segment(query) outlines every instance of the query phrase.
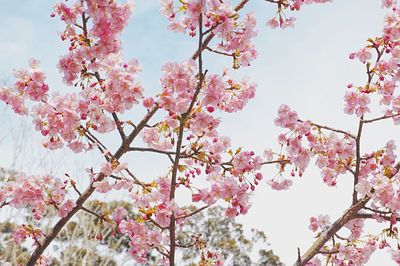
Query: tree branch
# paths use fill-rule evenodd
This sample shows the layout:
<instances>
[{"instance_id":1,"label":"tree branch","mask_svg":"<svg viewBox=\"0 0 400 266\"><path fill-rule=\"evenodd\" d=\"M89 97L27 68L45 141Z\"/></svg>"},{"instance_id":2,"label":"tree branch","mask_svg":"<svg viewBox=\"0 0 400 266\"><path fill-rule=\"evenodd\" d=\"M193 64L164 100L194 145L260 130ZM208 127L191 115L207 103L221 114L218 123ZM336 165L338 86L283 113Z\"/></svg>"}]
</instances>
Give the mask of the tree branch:
<instances>
[{"instance_id":1,"label":"tree branch","mask_svg":"<svg viewBox=\"0 0 400 266\"><path fill-rule=\"evenodd\" d=\"M177 217L176 216L176 220L184 219L192 216L198 213L211 206L212 205L206 205L200 208L195 211L192 212L188 214Z\"/></svg>"},{"instance_id":2,"label":"tree branch","mask_svg":"<svg viewBox=\"0 0 400 266\"><path fill-rule=\"evenodd\" d=\"M345 224L354 219L359 217L357 215L358 211L364 207L366 203L370 200L371 197L366 197L353 204L350 208L346 210L344 214L338 219L326 230L322 232L314 243L303 255L300 260L295 263L294 262L294 266L304 266L309 261L317 254L319 253L321 249L329 239L337 233Z\"/></svg>"},{"instance_id":3,"label":"tree branch","mask_svg":"<svg viewBox=\"0 0 400 266\"><path fill-rule=\"evenodd\" d=\"M379 117L371 119L365 120L363 120L363 123L371 123L373 122L382 120L395 117L400 116L400 113L396 113L398 114L386 115Z\"/></svg>"},{"instance_id":4,"label":"tree branch","mask_svg":"<svg viewBox=\"0 0 400 266\"><path fill-rule=\"evenodd\" d=\"M347 132L343 130L338 129L327 126L326 126L311 122L312 121L306 121L308 122L313 126L318 127L316 128L325 129L334 132L343 134L351 138L356 139L356 136L355 136L349 132ZM296 121L300 122L304 122L303 120L299 119Z\"/></svg>"},{"instance_id":5,"label":"tree branch","mask_svg":"<svg viewBox=\"0 0 400 266\"><path fill-rule=\"evenodd\" d=\"M358 179L360 168L361 158L360 160L361 154L360 156L361 150L360 144L361 140L361 137L363 125L363 115L360 119L359 124L358 131L356 139L356 163L354 175L353 192L352 201L354 205L356 201L357 203L357 195L356 186L358 183Z\"/></svg>"},{"instance_id":6,"label":"tree branch","mask_svg":"<svg viewBox=\"0 0 400 266\"><path fill-rule=\"evenodd\" d=\"M86 212L100 219L101 220L105 220L105 219L104 217L89 209L86 209L88 208L82 206L81 210Z\"/></svg>"},{"instance_id":7,"label":"tree branch","mask_svg":"<svg viewBox=\"0 0 400 266\"><path fill-rule=\"evenodd\" d=\"M118 117L116 113L114 112L113 111L112 116L116 125L118 131L123 142L126 138L126 136L124 132L122 127L121 126L121 122Z\"/></svg>"}]
</instances>

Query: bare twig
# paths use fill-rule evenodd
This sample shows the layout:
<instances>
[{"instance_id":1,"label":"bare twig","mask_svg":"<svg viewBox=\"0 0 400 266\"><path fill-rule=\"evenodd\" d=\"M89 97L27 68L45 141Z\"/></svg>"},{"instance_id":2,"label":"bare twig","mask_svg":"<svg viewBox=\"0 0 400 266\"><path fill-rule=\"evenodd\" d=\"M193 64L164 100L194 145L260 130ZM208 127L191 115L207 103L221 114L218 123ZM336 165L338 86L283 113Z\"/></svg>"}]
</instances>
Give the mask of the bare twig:
<instances>
[{"instance_id":1,"label":"bare twig","mask_svg":"<svg viewBox=\"0 0 400 266\"><path fill-rule=\"evenodd\" d=\"M89 209L86 209L88 208L82 206L81 210L82 210L100 219L101 220L105 220L105 219L104 217Z\"/></svg>"},{"instance_id":2,"label":"bare twig","mask_svg":"<svg viewBox=\"0 0 400 266\"><path fill-rule=\"evenodd\" d=\"M306 121L308 122L313 126L318 127L316 128L325 129L334 132L343 134L351 138L356 139L356 136L355 136L349 132L343 131L345 130L337 129L332 127L321 125L310 121ZM304 122L305 121L299 119L296 121L300 122Z\"/></svg>"},{"instance_id":3,"label":"bare twig","mask_svg":"<svg viewBox=\"0 0 400 266\"><path fill-rule=\"evenodd\" d=\"M363 123L371 123L376 121L385 120L383 119L393 118L399 116L400 116L400 113L396 113L398 114L386 115L379 117L371 119L363 120Z\"/></svg>"},{"instance_id":4,"label":"bare twig","mask_svg":"<svg viewBox=\"0 0 400 266\"><path fill-rule=\"evenodd\" d=\"M290 160L284 159L286 160L277 160L269 161L261 163L261 165L277 164L286 164L290 163Z\"/></svg>"},{"instance_id":5,"label":"bare twig","mask_svg":"<svg viewBox=\"0 0 400 266\"><path fill-rule=\"evenodd\" d=\"M119 120L118 115L114 112L113 111L112 116L116 125L118 131L123 142L126 138L126 136L123 129L121 125L121 121Z\"/></svg>"},{"instance_id":6,"label":"bare twig","mask_svg":"<svg viewBox=\"0 0 400 266\"><path fill-rule=\"evenodd\" d=\"M176 220L183 219L190 217L198 213L211 206L212 205L206 205L200 208L195 211L192 212L188 214L177 217L176 216Z\"/></svg>"}]
</instances>

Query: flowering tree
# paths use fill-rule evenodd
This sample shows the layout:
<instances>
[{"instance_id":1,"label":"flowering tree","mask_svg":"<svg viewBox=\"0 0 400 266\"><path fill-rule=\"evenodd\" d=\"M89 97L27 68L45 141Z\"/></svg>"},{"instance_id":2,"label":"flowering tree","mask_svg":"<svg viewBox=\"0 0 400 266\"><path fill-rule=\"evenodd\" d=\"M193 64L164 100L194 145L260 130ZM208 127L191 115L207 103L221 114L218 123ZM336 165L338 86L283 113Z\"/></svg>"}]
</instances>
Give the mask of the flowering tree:
<instances>
[{"instance_id":1,"label":"flowering tree","mask_svg":"<svg viewBox=\"0 0 400 266\"><path fill-rule=\"evenodd\" d=\"M78 211L86 212L100 219L102 224L129 242L129 252L138 263L146 264L152 252L158 253L155 264L176 265L176 249L192 248L199 250L201 257L198 265L222 265L222 256L206 247L200 236L187 234L186 240L181 238L187 220L218 202L225 202L225 215L230 218L247 213L251 203L251 194L263 178L262 167L273 164L277 166L278 174L267 182L274 190L288 189L292 183L290 176L302 176L312 157L321 171L323 182L334 187L338 176L349 173L355 178L351 206L332 224L326 216L310 217L310 229L318 232L316 241L304 254L300 252L295 265L321 265L320 255L336 265L364 265L377 247L390 250L395 261L400 264L400 255L396 225L400 215L399 195L400 181L399 166L396 162L395 143L389 140L386 146L362 154L361 141L365 125L392 118L396 124L400 122L400 97L396 91L400 62L400 14L394 0L382 0L383 6L389 10L382 36L369 39L366 46L350 55L350 59L358 59L366 67L367 79L365 84L356 85L350 84L345 95L345 112L359 118L358 129L355 133L303 120L285 104L279 108L275 124L287 130L277 138L282 148L280 153L267 149L263 155L231 146L229 138L218 133L218 112L234 113L241 110L255 94L255 85L247 79L234 79L235 69L246 67L257 57L257 51L252 42L256 35L256 20L252 14L242 14L244 6L251 6L251 0L232 1L216 0L161 1L161 13L167 17L171 30L189 35L198 45L191 58L183 62L169 62L162 66L161 89L157 95L147 97L137 78L140 68L138 60L125 61L121 55L120 34L127 25L132 9L132 4L108 0L82 0L71 3L56 4L52 17L59 16L66 26L60 38L68 44L68 53L60 58L58 65L65 84L73 88L75 92L64 94L54 92L50 95L46 77L36 60L29 61L29 69L15 72L15 85L0 89L0 99L20 115L30 115L36 128L44 137L43 146L51 150L59 149L65 146L77 153L98 151L104 158L104 164L87 169L89 185L82 191L74 178L67 174L65 179L49 176L19 176L4 183L0 192L0 208L29 208L34 219L38 221L45 219L49 210L56 210L59 218L49 231L30 223L23 224L13 232L14 242L20 243L29 237L35 248L26 265L49 265L52 259L43 255L46 249ZM129 164L123 162L125 155L133 152L147 152L167 156L171 163L163 176L150 180L135 175ZM112 193L115 189L129 192L131 204L139 215L132 217L122 207L99 213L86 204L94 193ZM324 3L330 0L265 0L266 4L272 4L277 10L275 17L267 20L267 25L273 28L293 27L294 19L287 14L300 10L305 4ZM203 53L232 58L231 69L218 73L209 73ZM363 222L367 218L382 223L383 229L377 234L363 234ZM117 133L121 143L114 152L103 143L101 134ZM177 200L177 193L189 192L196 209L187 208ZM371 99L376 99L383 110L383 115L367 119L367 113L372 112ZM138 112L143 107L146 114L136 122L129 118L129 111ZM147 146L140 145L140 138Z\"/></svg>"}]
</instances>

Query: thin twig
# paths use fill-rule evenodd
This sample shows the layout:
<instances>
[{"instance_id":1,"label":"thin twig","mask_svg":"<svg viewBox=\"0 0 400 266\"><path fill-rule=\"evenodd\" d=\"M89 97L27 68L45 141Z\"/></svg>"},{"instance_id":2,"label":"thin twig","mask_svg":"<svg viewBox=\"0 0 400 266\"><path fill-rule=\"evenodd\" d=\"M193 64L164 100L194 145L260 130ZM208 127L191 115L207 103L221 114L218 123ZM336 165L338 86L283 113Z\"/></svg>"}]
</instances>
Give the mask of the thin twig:
<instances>
[{"instance_id":1,"label":"thin twig","mask_svg":"<svg viewBox=\"0 0 400 266\"><path fill-rule=\"evenodd\" d=\"M400 116L400 113L396 113L398 114L386 115L379 117L371 119L365 120L363 120L363 123L371 123L373 122L382 120L395 117Z\"/></svg>"},{"instance_id":2,"label":"thin twig","mask_svg":"<svg viewBox=\"0 0 400 266\"><path fill-rule=\"evenodd\" d=\"M151 216L147 215L147 219L156 226L163 231L169 227L167 227L161 226L160 224L153 219L152 220Z\"/></svg>"},{"instance_id":3,"label":"thin twig","mask_svg":"<svg viewBox=\"0 0 400 266\"><path fill-rule=\"evenodd\" d=\"M102 220L106 220L105 219L104 217L89 209L86 209L88 208L82 206L81 210L82 210Z\"/></svg>"},{"instance_id":4,"label":"thin twig","mask_svg":"<svg viewBox=\"0 0 400 266\"><path fill-rule=\"evenodd\" d=\"M195 211L192 212L188 214L177 217L176 216L176 220L184 219L192 216L198 213L211 206L212 205L206 205L200 208Z\"/></svg>"},{"instance_id":5,"label":"thin twig","mask_svg":"<svg viewBox=\"0 0 400 266\"><path fill-rule=\"evenodd\" d=\"M131 147L127 150L130 151L148 152L151 152L156 153L163 154L167 155L172 164L173 162L174 164L174 160L172 156L173 155L176 153L173 151L164 151L152 148L133 147Z\"/></svg>"},{"instance_id":6,"label":"thin twig","mask_svg":"<svg viewBox=\"0 0 400 266\"><path fill-rule=\"evenodd\" d=\"M352 201L354 205L357 201L357 193L356 186L358 183L359 174L360 168L361 158L360 160L361 154L361 137L363 126L363 116L362 116L359 121L358 131L356 139L356 163L354 175L353 192Z\"/></svg>"},{"instance_id":7,"label":"thin twig","mask_svg":"<svg viewBox=\"0 0 400 266\"><path fill-rule=\"evenodd\" d=\"M214 53L226 56L233 57L234 55L234 53L228 53L216 50L211 48L207 46L208 47L204 48Z\"/></svg>"},{"instance_id":8,"label":"thin twig","mask_svg":"<svg viewBox=\"0 0 400 266\"><path fill-rule=\"evenodd\" d=\"M116 125L118 131L123 142L126 138L126 136L122 127L121 126L121 122L118 117L118 115L114 112L113 111L112 116Z\"/></svg>"},{"instance_id":9,"label":"thin twig","mask_svg":"<svg viewBox=\"0 0 400 266\"><path fill-rule=\"evenodd\" d=\"M286 160L277 160L269 161L261 163L261 165L277 164L286 164L290 163L290 160L284 159Z\"/></svg>"},{"instance_id":10,"label":"thin twig","mask_svg":"<svg viewBox=\"0 0 400 266\"><path fill-rule=\"evenodd\" d=\"M332 127L321 125L310 121L306 121L308 122L313 126L318 127L316 128L325 129L334 132L343 134L350 137L351 138L356 139L356 136L355 136L349 132L343 131L345 130L337 129ZM297 121L302 123L303 122L305 121L298 119Z\"/></svg>"}]
</instances>

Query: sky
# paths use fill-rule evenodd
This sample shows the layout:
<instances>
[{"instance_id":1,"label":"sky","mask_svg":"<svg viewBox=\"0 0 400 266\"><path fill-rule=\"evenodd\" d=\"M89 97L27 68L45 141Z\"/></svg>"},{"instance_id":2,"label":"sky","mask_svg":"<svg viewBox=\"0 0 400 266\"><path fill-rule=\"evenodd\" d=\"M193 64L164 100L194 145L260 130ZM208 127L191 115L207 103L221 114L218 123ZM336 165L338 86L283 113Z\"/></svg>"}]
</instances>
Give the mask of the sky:
<instances>
[{"instance_id":1,"label":"sky","mask_svg":"<svg viewBox=\"0 0 400 266\"><path fill-rule=\"evenodd\" d=\"M301 118L355 132L357 124L356 119L343 113L343 98L347 83L360 83L365 81L365 70L360 63L348 60L348 54L363 46L368 38L380 33L383 23L384 11L380 10L380 0L336 0L330 4L307 6L298 14L295 29L271 30L265 26L265 21L273 15L273 7L264 1L251 0L245 11L255 11L258 19L258 36L256 42L259 55L251 67L237 71L236 77L246 76L258 84L256 96L242 112L227 115L221 114L222 121L220 132L224 135L230 136L233 144L260 153L267 147L278 149L276 139L281 130L273 125L273 120L280 104L285 103L298 112ZM248 214L237 219L248 229L253 228L264 230L275 253L289 266L297 259L297 246L304 252L314 239L313 233L308 230L309 217L321 214L329 214L334 221L349 205L351 201L351 176L342 176L335 188L329 188L322 183L318 170L312 165L301 179L297 177L291 190L280 192L273 191L263 182L253 196L253 205ZM62 31L62 25L55 19L50 18L51 9L56 0L26 0L12 1L0 0L0 83L12 83L12 70L26 67L28 59L33 57L40 60L47 75L51 90L67 91L56 66L58 58L66 52L66 47L59 39L58 32ZM167 20L158 13L159 0L137 0L130 26L123 33L123 54L126 59L137 58L143 68L140 79L147 96L158 92L162 65L169 61L180 61L190 58L197 44L197 40L167 30ZM15 116L5 106L0 103L0 167L10 167L36 173L50 172L57 174L67 172L79 175L84 168L101 161L97 155L75 155L65 150L49 153L40 148L40 135L33 131L28 119ZM364 152L383 146L390 139L396 139L397 130L388 121L366 127L363 143ZM141 154L136 157L132 156L127 159L137 175L157 175L165 172L165 159ZM220 58L206 56L204 65L210 72L219 71L231 62ZM368 265L394 265L385 252L378 252L371 259ZM265 177L272 177L276 172L273 167L264 169ZM115 139L106 137L106 141L112 147L116 145ZM131 114L133 118L139 114Z\"/></svg>"}]
</instances>

